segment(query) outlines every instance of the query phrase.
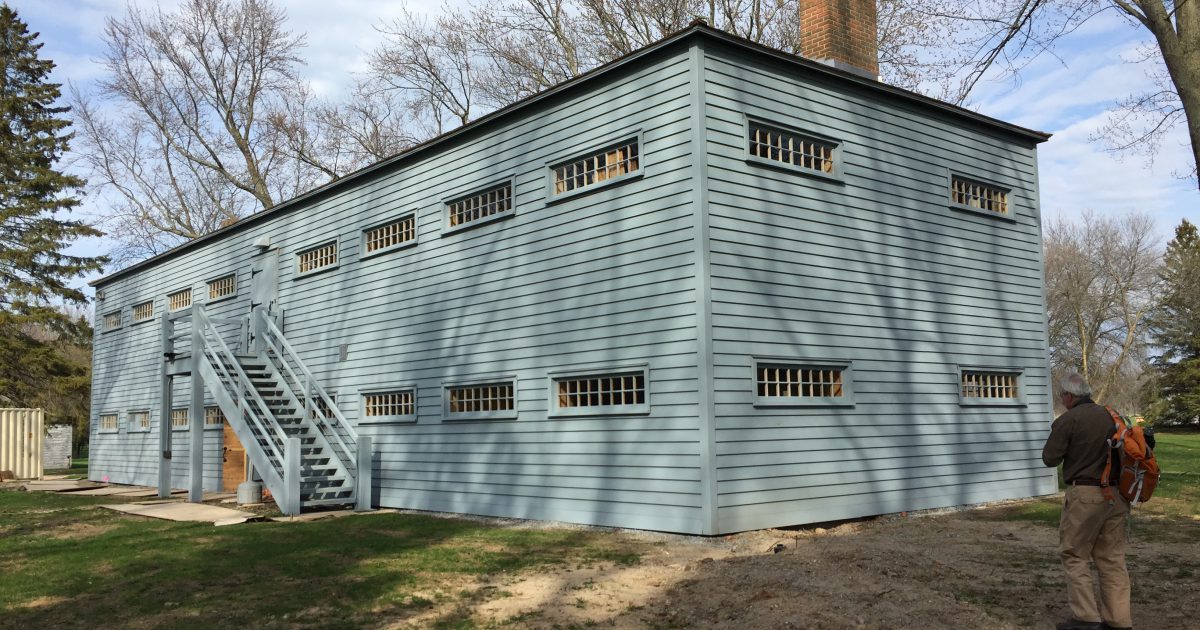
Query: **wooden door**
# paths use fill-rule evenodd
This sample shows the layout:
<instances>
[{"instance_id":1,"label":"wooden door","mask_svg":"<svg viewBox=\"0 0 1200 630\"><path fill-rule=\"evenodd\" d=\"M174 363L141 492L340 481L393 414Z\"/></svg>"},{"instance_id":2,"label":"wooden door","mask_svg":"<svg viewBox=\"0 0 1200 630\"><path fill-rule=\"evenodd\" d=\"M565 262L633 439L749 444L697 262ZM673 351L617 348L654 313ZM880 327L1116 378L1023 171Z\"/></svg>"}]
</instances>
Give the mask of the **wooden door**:
<instances>
[{"instance_id":1,"label":"wooden door","mask_svg":"<svg viewBox=\"0 0 1200 630\"><path fill-rule=\"evenodd\" d=\"M226 492L236 492L238 485L247 480L248 467L248 457L245 450L228 422L223 422L223 445L222 489Z\"/></svg>"}]
</instances>

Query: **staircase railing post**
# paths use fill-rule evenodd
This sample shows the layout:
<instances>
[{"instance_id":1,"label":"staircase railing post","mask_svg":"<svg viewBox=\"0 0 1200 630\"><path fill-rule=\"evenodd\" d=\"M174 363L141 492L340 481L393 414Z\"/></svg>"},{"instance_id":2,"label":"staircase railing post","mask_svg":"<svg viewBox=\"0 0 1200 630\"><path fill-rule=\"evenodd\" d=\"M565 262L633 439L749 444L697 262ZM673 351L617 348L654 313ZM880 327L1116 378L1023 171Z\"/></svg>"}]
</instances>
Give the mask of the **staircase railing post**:
<instances>
[{"instance_id":1,"label":"staircase railing post","mask_svg":"<svg viewBox=\"0 0 1200 630\"><path fill-rule=\"evenodd\" d=\"M286 495L280 508L285 515L294 516L300 514L301 498L301 443L298 437L293 436L288 439L285 449L284 464L284 481L286 488Z\"/></svg>"},{"instance_id":2,"label":"staircase railing post","mask_svg":"<svg viewBox=\"0 0 1200 630\"><path fill-rule=\"evenodd\" d=\"M367 436L359 436L357 442L357 459L355 485L356 511L368 511L372 509L372 489L373 463L371 438Z\"/></svg>"},{"instance_id":3,"label":"staircase railing post","mask_svg":"<svg viewBox=\"0 0 1200 630\"><path fill-rule=\"evenodd\" d=\"M189 502L203 503L203 457L204 383L201 371L201 363L204 359L204 314L200 303L194 303L191 308L191 394L189 415L190 477Z\"/></svg>"}]
</instances>

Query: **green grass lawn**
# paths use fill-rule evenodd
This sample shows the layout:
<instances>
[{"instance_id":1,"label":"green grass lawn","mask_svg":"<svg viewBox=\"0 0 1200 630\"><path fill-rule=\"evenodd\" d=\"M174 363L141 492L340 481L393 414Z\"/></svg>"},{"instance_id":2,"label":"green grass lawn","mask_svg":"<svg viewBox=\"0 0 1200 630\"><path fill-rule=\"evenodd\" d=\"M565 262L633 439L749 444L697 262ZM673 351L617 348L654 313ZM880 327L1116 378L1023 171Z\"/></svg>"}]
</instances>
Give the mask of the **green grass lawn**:
<instances>
[{"instance_id":1,"label":"green grass lawn","mask_svg":"<svg viewBox=\"0 0 1200 630\"><path fill-rule=\"evenodd\" d=\"M71 468L48 469L44 470L43 474L48 475L66 475L82 477L86 477L88 468L88 459L86 458L76 458L72 459Z\"/></svg>"},{"instance_id":2,"label":"green grass lawn","mask_svg":"<svg viewBox=\"0 0 1200 630\"><path fill-rule=\"evenodd\" d=\"M180 523L125 516L95 506L115 502L112 497L71 497L56 493L0 492L0 628L79 627L255 627L350 628L401 620L435 606L449 611L431 622L433 627L459 627L469 624L467 606L482 595L478 585L490 576L555 564L637 563L638 549L616 548L600 532L496 528L472 521L397 514L378 514L301 523L257 523L218 529L207 523Z\"/></svg>"}]
</instances>

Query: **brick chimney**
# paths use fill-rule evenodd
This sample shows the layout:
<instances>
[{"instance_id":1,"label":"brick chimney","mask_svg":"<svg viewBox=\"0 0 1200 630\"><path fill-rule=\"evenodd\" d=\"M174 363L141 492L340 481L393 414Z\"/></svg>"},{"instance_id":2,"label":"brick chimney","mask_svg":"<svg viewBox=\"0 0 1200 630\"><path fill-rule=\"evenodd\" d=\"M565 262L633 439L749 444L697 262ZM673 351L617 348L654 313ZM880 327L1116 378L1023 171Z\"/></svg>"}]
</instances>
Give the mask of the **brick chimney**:
<instances>
[{"instance_id":1,"label":"brick chimney","mask_svg":"<svg viewBox=\"0 0 1200 630\"><path fill-rule=\"evenodd\" d=\"M800 0L800 48L802 56L873 79L878 79L877 24L876 0Z\"/></svg>"}]
</instances>

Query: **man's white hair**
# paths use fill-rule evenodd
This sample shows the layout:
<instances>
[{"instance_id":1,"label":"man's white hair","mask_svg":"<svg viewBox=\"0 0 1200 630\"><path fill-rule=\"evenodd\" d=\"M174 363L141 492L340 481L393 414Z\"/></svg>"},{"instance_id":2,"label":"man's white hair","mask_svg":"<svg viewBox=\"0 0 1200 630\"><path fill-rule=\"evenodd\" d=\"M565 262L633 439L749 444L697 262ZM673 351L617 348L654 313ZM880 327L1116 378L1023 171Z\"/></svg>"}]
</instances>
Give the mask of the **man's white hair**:
<instances>
[{"instance_id":1,"label":"man's white hair","mask_svg":"<svg viewBox=\"0 0 1200 630\"><path fill-rule=\"evenodd\" d=\"M1083 376L1074 372L1070 372L1063 376L1060 381L1060 386L1063 391L1077 397L1086 397L1091 395L1092 390Z\"/></svg>"}]
</instances>

